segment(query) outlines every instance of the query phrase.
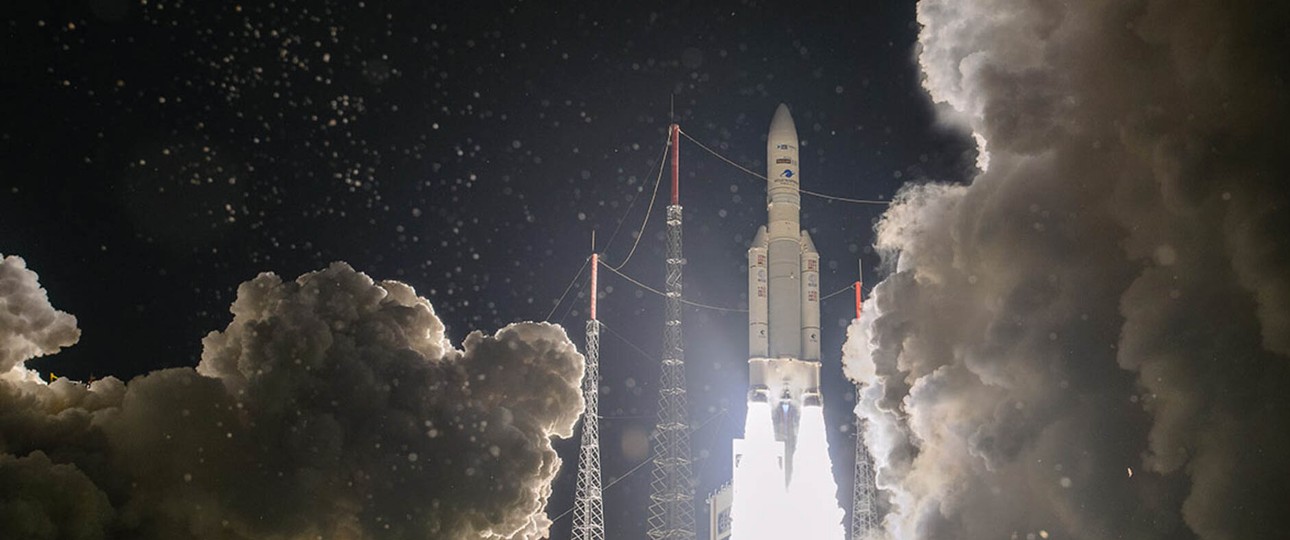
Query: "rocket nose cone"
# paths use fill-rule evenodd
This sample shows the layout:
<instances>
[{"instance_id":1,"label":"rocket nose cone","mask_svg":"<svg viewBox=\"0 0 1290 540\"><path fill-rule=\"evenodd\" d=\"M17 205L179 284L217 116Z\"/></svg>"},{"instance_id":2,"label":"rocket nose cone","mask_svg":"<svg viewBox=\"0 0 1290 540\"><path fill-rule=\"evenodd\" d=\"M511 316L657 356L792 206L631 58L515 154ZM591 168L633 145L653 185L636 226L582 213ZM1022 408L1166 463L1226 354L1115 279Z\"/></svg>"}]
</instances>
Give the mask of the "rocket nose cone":
<instances>
[{"instance_id":1,"label":"rocket nose cone","mask_svg":"<svg viewBox=\"0 0 1290 540\"><path fill-rule=\"evenodd\" d=\"M769 131L770 139L789 137L796 141L797 135L794 123L788 108L785 104L781 103L774 114Z\"/></svg>"}]
</instances>

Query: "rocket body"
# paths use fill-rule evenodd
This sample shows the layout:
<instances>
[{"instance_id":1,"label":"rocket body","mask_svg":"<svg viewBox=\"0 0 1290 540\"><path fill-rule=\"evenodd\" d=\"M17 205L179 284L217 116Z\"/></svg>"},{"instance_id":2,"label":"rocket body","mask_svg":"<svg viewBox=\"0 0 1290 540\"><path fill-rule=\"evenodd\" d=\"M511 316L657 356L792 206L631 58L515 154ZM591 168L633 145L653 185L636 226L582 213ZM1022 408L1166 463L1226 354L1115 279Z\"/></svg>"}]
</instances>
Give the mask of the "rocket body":
<instances>
[{"instance_id":1,"label":"rocket body","mask_svg":"<svg viewBox=\"0 0 1290 540\"><path fill-rule=\"evenodd\" d=\"M793 414L800 405L805 394L818 393L818 361L820 357L819 318L819 256L809 234L800 227L800 204L799 141L793 120L787 107L781 103L773 116L767 137L767 224L759 229L748 251L750 399L775 403L777 411L785 403ZM776 432L781 441L786 439L785 421L776 421Z\"/></svg>"},{"instance_id":2,"label":"rocket body","mask_svg":"<svg viewBox=\"0 0 1290 540\"><path fill-rule=\"evenodd\" d=\"M821 540L841 540L840 516L828 453L819 386L820 334L820 288L819 255L808 232L800 226L800 203L799 140L789 109L781 103L772 118L767 140L767 223L758 230L748 252L749 336L749 393L744 439L734 441L733 522L734 540L799 537ZM798 523L805 518L808 522L805 536L774 530L783 523Z\"/></svg>"},{"instance_id":3,"label":"rocket body","mask_svg":"<svg viewBox=\"0 0 1290 540\"><path fill-rule=\"evenodd\" d=\"M807 403L819 406L819 256L809 234L800 227L800 196L799 142L794 122L787 107L781 104L772 118L767 139L767 224L759 229L748 251L749 325L749 401L769 403L773 419L775 438L784 445L786 482L791 470L801 409Z\"/></svg>"},{"instance_id":4,"label":"rocket body","mask_svg":"<svg viewBox=\"0 0 1290 540\"><path fill-rule=\"evenodd\" d=\"M769 357L801 358L801 301L800 183L798 141L795 126L786 106L780 105L772 120L767 140L768 216L767 230L768 250L769 311L772 315L769 328Z\"/></svg>"}]
</instances>

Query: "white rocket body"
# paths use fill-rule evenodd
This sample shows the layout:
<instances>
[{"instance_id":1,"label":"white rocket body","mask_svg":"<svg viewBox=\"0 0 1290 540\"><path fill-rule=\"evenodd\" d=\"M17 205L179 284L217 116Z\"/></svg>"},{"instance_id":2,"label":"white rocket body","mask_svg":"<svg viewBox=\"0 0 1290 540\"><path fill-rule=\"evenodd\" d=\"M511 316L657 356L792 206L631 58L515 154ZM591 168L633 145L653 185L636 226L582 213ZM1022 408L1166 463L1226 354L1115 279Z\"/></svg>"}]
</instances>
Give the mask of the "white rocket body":
<instances>
[{"instance_id":1,"label":"white rocket body","mask_svg":"<svg viewBox=\"0 0 1290 540\"><path fill-rule=\"evenodd\" d=\"M794 414L808 394L818 395L818 362L820 357L819 274L819 255L809 235L800 225L800 184L798 138L794 123L787 106L780 104L772 119L767 139L768 223L759 229L748 252L749 308L750 400L774 402L778 411L785 403ZM785 422L776 420L776 432L780 440L787 440ZM780 411L777 416L798 416Z\"/></svg>"},{"instance_id":2,"label":"white rocket body","mask_svg":"<svg viewBox=\"0 0 1290 540\"><path fill-rule=\"evenodd\" d=\"M769 356L776 358L802 358L801 327L801 270L800 191L798 139L795 126L786 106L780 105L772 120L767 140L768 216L767 226L770 324L769 329Z\"/></svg>"},{"instance_id":3,"label":"white rocket body","mask_svg":"<svg viewBox=\"0 0 1290 540\"><path fill-rule=\"evenodd\" d=\"M734 443L733 521L736 540L792 537L769 532L782 523L792 523L819 513L819 521L834 521L836 487L831 477L819 389L820 331L820 286L819 255L807 231L800 225L799 143L795 126L787 107L781 104L772 118L767 141L768 223L759 229L748 252L749 330L749 388L745 438ZM829 530L807 537L842 540L838 523L820 523ZM800 446L804 454L795 455Z\"/></svg>"},{"instance_id":4,"label":"white rocket body","mask_svg":"<svg viewBox=\"0 0 1290 540\"><path fill-rule=\"evenodd\" d=\"M819 255L808 233L800 228L800 184L798 138L794 123L787 106L780 104L771 122L767 139L768 221L757 233L748 252L749 322L749 401L770 403L776 439L786 446L785 483L791 473L792 454L802 405L819 405L820 318L819 313Z\"/></svg>"}]
</instances>

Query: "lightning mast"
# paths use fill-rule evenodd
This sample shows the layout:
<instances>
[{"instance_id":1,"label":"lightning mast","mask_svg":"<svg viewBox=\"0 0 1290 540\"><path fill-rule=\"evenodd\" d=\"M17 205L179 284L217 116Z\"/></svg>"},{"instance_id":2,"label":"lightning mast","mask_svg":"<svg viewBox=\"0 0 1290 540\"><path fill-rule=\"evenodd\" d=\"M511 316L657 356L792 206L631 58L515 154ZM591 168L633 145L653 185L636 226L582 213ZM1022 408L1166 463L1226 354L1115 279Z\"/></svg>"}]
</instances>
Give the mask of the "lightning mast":
<instances>
[{"instance_id":1,"label":"lightning mast","mask_svg":"<svg viewBox=\"0 0 1290 540\"><path fill-rule=\"evenodd\" d=\"M864 437L865 419L856 414L855 423L855 463L853 497L853 509L851 523L851 540L865 540L878 531L880 527L876 504L876 489L872 458L868 450ZM863 271L861 262L861 280L855 282L855 304L857 321L861 318L862 312L863 286L862 288ZM861 384L857 384L857 404L860 399Z\"/></svg>"},{"instance_id":2,"label":"lightning mast","mask_svg":"<svg viewBox=\"0 0 1290 540\"><path fill-rule=\"evenodd\" d=\"M670 127L671 179L671 199L666 211L666 270L665 291L666 295L664 339L657 433L653 473L648 535L653 540L693 540L695 536L695 523L690 445L690 428L687 408L685 371L681 324L682 268L685 262L682 250L682 208L679 203L679 126L673 123Z\"/></svg>"},{"instance_id":3,"label":"lightning mast","mask_svg":"<svg viewBox=\"0 0 1290 540\"><path fill-rule=\"evenodd\" d=\"M574 521L572 535L573 540L604 540L604 526L599 431L598 396L600 381L598 361L599 356L600 324L596 316L598 254L592 253L591 258L591 288L589 318L586 325L586 368L582 386L585 403L576 492Z\"/></svg>"}]
</instances>

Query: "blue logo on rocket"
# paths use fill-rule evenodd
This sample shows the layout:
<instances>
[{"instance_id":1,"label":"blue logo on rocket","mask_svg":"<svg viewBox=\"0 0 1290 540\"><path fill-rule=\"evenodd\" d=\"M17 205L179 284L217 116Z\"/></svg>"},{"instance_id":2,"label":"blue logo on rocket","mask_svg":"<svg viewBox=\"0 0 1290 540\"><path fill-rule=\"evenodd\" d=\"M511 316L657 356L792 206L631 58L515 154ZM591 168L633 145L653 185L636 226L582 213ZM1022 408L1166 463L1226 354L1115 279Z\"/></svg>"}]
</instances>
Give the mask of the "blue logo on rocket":
<instances>
[{"instance_id":1,"label":"blue logo on rocket","mask_svg":"<svg viewBox=\"0 0 1290 540\"><path fill-rule=\"evenodd\" d=\"M794 175L793 171L790 169L785 169L781 174L782 177L788 178L792 178Z\"/></svg>"}]
</instances>

